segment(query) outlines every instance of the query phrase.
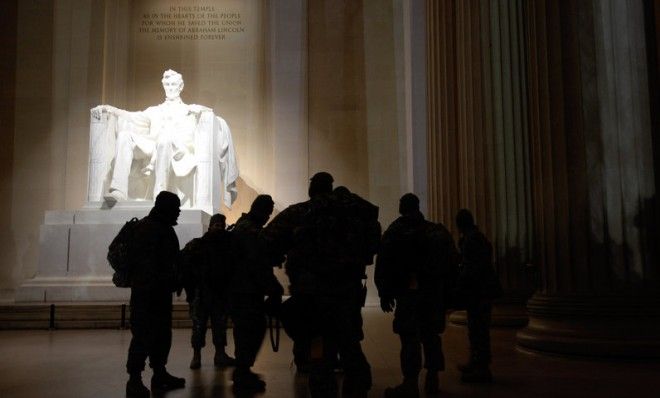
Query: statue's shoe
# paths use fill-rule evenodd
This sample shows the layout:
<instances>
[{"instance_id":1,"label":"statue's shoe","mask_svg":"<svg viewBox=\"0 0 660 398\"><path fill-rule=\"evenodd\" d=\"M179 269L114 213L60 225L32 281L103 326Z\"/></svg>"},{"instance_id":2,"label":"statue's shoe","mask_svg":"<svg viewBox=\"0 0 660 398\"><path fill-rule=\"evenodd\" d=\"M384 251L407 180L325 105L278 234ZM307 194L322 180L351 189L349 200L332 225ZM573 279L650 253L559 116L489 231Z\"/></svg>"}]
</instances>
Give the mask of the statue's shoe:
<instances>
[{"instance_id":1,"label":"statue's shoe","mask_svg":"<svg viewBox=\"0 0 660 398\"><path fill-rule=\"evenodd\" d=\"M107 193L103 198L107 201L116 202L121 201L125 201L127 198L126 194L118 190L111 190L111 191Z\"/></svg>"}]
</instances>

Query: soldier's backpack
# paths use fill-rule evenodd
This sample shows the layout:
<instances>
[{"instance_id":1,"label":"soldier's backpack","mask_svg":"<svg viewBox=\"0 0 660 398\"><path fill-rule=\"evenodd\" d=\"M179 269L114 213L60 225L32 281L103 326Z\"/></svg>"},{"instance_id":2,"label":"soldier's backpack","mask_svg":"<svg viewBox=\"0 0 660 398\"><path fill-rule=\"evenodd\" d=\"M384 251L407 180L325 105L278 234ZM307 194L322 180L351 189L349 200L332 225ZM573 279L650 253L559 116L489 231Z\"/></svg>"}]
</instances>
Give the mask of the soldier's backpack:
<instances>
[{"instance_id":1,"label":"soldier's backpack","mask_svg":"<svg viewBox=\"0 0 660 398\"><path fill-rule=\"evenodd\" d=\"M130 273L133 262L133 244L135 232L139 220L134 217L125 224L111 243L108 250L107 259L114 272L112 280L115 286L125 288L131 287L131 282Z\"/></svg>"}]
</instances>

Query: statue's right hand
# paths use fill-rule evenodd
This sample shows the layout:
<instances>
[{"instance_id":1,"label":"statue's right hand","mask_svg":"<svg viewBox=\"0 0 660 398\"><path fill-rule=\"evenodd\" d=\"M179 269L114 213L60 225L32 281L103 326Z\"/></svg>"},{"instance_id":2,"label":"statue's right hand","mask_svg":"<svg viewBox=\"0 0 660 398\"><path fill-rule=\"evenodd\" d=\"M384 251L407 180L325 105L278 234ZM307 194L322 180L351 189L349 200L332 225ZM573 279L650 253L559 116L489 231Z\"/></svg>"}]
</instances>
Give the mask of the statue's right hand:
<instances>
[{"instance_id":1,"label":"statue's right hand","mask_svg":"<svg viewBox=\"0 0 660 398\"><path fill-rule=\"evenodd\" d=\"M111 113L116 114L117 107L116 109L115 107L108 105L99 105L94 108L92 108L91 113L92 111L92 116L98 119L100 119L102 113Z\"/></svg>"},{"instance_id":2,"label":"statue's right hand","mask_svg":"<svg viewBox=\"0 0 660 398\"><path fill-rule=\"evenodd\" d=\"M91 109L91 113L92 117L96 119L100 119L103 111L103 105L99 105Z\"/></svg>"}]
</instances>

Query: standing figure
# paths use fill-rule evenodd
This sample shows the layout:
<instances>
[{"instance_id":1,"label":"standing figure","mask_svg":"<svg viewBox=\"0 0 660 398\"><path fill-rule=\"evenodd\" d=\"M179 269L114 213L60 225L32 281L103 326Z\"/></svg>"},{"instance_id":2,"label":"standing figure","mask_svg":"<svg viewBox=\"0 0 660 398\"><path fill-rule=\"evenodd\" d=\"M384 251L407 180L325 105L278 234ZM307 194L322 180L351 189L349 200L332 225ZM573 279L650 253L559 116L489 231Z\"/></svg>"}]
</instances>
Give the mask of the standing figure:
<instances>
[{"instance_id":1,"label":"standing figure","mask_svg":"<svg viewBox=\"0 0 660 398\"><path fill-rule=\"evenodd\" d=\"M263 297L268 296L271 302L279 303L284 290L273 273L272 265L264 255L259 237L261 231L273 212L274 203L270 195L259 195L252 204L249 212L242 215L230 229L236 240L240 253L240 259L237 264L231 285L230 308L230 314L234 324L233 330L236 358L236 367L232 376L234 390L244 392L260 392L265 390L265 382L256 374L251 371L264 338L266 329L266 308Z\"/></svg>"},{"instance_id":2,"label":"standing figure","mask_svg":"<svg viewBox=\"0 0 660 398\"><path fill-rule=\"evenodd\" d=\"M456 225L460 233L459 247L461 256L461 263L456 290L457 302L467 309L467 322L470 347L470 358L468 363L459 367L462 373L462 382L492 382L492 377L489 366L491 361L490 334L492 299L501 295L502 289L495 271L492 265L492 246L486 237L478 228L470 211L462 208L456 215Z\"/></svg>"},{"instance_id":3,"label":"standing figure","mask_svg":"<svg viewBox=\"0 0 660 398\"><path fill-rule=\"evenodd\" d=\"M290 206L275 217L262 233L265 243L272 252L272 258L283 258L286 254L286 272L289 278L291 298L284 304L282 317L290 319L299 325L293 338L298 350L296 355L301 357L303 349L307 351L306 359L297 358L295 363L309 361L309 386L312 397L336 395L337 387L333 369L338 353L343 363L345 375L343 386L344 396L364 396L371 387L371 370L360 344L362 337L361 322L357 322L356 311L363 294L362 280L365 266L365 243L359 238L363 235L355 229L355 224L347 210L333 193L333 177L325 172L319 172L312 177L309 188L310 200ZM295 314L286 315L285 307Z\"/></svg>"},{"instance_id":4,"label":"standing figure","mask_svg":"<svg viewBox=\"0 0 660 398\"><path fill-rule=\"evenodd\" d=\"M207 329L207 324L210 318L213 344L215 348L214 365L218 367L234 366L235 359L227 355L225 351L226 343L226 331L228 312L228 289L237 259L235 244L231 234L225 230L226 226L225 216L221 214L216 214L211 217L208 231L200 238L194 239L188 243L182 251L182 262L187 275L186 295L189 306L192 323L192 330L191 343L193 350L193 357L190 364L190 369L199 369L201 365L201 350L205 345L205 337Z\"/></svg>"},{"instance_id":5,"label":"standing figure","mask_svg":"<svg viewBox=\"0 0 660 398\"><path fill-rule=\"evenodd\" d=\"M386 389L385 397L419 397L418 378L422 365L422 351L426 370L425 389L428 394L437 393L439 387L438 372L444 370L445 366L440 334L444 331L446 306L445 297L456 273L457 252L451 235L442 224L436 224L426 220L419 209L419 200L414 194L408 193L401 197L399 207L400 217L395 220L384 233L376 265L375 280L381 301L381 307L384 312L390 312L395 309L393 326L394 332L399 335L401 343L400 359L403 376L403 383L393 388Z\"/></svg>"},{"instance_id":6,"label":"standing figure","mask_svg":"<svg viewBox=\"0 0 660 398\"><path fill-rule=\"evenodd\" d=\"M172 376L165 369L172 341L172 293L179 289L175 270L179 253L179 244L177 236L173 228L180 213L180 201L176 194L164 191L159 193L155 201L155 205L148 216L140 220L136 226L132 244L133 262L130 274L131 281L130 320L132 339L130 343L126 368L130 377L126 387L126 397L150 397L149 389L142 384L141 374L148 356L153 373L151 381L152 390L165 391L184 387L185 379Z\"/></svg>"}]
</instances>

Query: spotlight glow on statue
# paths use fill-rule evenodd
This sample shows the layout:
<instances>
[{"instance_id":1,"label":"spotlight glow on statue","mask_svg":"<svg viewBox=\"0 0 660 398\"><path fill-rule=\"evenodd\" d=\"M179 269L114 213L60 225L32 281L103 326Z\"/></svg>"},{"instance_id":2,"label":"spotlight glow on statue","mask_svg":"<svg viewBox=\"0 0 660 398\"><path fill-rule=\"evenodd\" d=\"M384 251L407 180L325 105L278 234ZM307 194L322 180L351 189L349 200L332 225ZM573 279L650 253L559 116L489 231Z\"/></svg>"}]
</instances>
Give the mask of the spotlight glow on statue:
<instances>
[{"instance_id":1,"label":"spotlight glow on statue","mask_svg":"<svg viewBox=\"0 0 660 398\"><path fill-rule=\"evenodd\" d=\"M88 203L95 204L110 199L118 201L137 200L152 200L160 191L167 190L178 194L184 207L202 209L212 214L220 208L220 198L224 197L225 204L230 207L237 195L236 186L238 171L230 129L224 119L215 115L211 109L200 105L186 104L179 98L184 86L182 75L172 70L168 70L163 73L162 83L166 98L164 102L143 111L131 112L108 105L99 105L91 110Z\"/></svg>"}]
</instances>

